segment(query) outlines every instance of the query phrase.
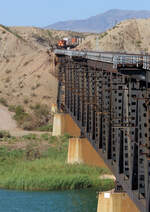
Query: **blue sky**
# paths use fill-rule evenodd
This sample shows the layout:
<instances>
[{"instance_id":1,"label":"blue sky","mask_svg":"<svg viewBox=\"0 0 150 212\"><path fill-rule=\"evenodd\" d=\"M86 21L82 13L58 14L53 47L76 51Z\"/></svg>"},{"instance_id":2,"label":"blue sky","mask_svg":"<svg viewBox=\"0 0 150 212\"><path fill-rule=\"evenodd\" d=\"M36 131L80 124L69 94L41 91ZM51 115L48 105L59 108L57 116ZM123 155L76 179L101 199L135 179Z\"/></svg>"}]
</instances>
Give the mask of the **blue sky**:
<instances>
[{"instance_id":1,"label":"blue sky","mask_svg":"<svg viewBox=\"0 0 150 212\"><path fill-rule=\"evenodd\" d=\"M5 25L12 26L18 25L19 26L36 26L43 27L58 21L68 20L75 19L83 19L106 11L112 9L118 9L141 10L150 10L150 0L124 0L126 1L118 0L1 0L0 7L0 23Z\"/></svg>"}]
</instances>

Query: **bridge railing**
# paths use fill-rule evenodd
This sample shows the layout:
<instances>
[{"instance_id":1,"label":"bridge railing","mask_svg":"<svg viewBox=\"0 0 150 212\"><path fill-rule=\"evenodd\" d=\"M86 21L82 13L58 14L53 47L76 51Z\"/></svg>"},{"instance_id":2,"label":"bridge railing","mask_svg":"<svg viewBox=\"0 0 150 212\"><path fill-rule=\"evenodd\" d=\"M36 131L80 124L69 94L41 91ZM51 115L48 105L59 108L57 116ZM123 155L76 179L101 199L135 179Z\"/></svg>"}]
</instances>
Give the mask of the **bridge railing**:
<instances>
[{"instance_id":1,"label":"bridge railing","mask_svg":"<svg viewBox=\"0 0 150 212\"><path fill-rule=\"evenodd\" d=\"M143 56L143 69L145 69L150 70L150 56Z\"/></svg>"},{"instance_id":2,"label":"bridge railing","mask_svg":"<svg viewBox=\"0 0 150 212\"><path fill-rule=\"evenodd\" d=\"M138 66L143 64L143 56L133 55L117 55L113 57L113 64L114 68L117 68L117 64L118 65L120 64L124 66L127 65L131 65L129 64L133 65L136 65L138 68Z\"/></svg>"},{"instance_id":3,"label":"bridge railing","mask_svg":"<svg viewBox=\"0 0 150 212\"><path fill-rule=\"evenodd\" d=\"M72 57L78 57L92 60L97 61L99 61L113 64L113 68L117 68L119 66L117 65L122 65L123 67L126 65L133 65L137 67L139 67L139 66L144 69L150 70L150 56L145 56L141 54L142 55L134 54L129 54L110 52L101 52L87 51L83 51L69 50L55 49L54 52L57 55L64 55Z\"/></svg>"}]
</instances>

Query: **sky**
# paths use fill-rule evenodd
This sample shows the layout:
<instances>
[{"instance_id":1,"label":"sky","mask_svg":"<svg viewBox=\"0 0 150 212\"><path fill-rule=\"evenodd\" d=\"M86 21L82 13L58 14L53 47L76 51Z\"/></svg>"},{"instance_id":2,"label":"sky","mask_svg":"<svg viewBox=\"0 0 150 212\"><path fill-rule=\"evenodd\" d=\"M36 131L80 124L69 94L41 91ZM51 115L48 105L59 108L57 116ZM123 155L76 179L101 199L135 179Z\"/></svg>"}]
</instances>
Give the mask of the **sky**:
<instances>
[{"instance_id":1,"label":"sky","mask_svg":"<svg viewBox=\"0 0 150 212\"><path fill-rule=\"evenodd\" d=\"M44 27L56 22L61 21L83 19L102 13L111 9L117 9L140 10L150 10L150 0L124 0L126 1L118 0L0 0L0 24L11 26L31 26Z\"/></svg>"}]
</instances>

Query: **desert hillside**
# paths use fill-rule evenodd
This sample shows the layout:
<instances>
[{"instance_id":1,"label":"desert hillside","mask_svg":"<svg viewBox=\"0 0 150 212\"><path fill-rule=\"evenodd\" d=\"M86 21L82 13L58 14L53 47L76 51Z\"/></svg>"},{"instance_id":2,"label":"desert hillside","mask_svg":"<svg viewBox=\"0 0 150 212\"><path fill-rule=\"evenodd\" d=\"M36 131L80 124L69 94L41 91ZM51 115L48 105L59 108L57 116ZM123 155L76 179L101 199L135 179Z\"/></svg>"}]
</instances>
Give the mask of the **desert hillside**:
<instances>
[{"instance_id":1,"label":"desert hillside","mask_svg":"<svg viewBox=\"0 0 150 212\"><path fill-rule=\"evenodd\" d=\"M150 53L150 19L133 19L122 22L111 29L103 33L99 34L91 35L87 36L84 42L80 45L79 49L87 49L103 51L114 51L136 53L142 53L140 52L146 53Z\"/></svg>"},{"instance_id":2,"label":"desert hillside","mask_svg":"<svg viewBox=\"0 0 150 212\"><path fill-rule=\"evenodd\" d=\"M33 104L35 104L38 102L45 103L49 104L56 99L56 91L57 83L54 77L50 75L50 60L49 56L46 52L46 48L48 45L48 41L49 41L47 37L42 36L43 30L35 28L18 27L8 28L1 26L0 29L0 76L1 80L0 87L0 97L5 99L9 105L16 105L23 104L27 108Z\"/></svg>"},{"instance_id":3,"label":"desert hillside","mask_svg":"<svg viewBox=\"0 0 150 212\"><path fill-rule=\"evenodd\" d=\"M46 30L38 28L32 27L6 27L0 24L0 77L1 81L0 86L0 99L5 99L9 105L17 105L22 104L28 110L33 104L40 103L50 105L56 101L57 89L57 81L50 73L52 70L53 66L52 62L53 58L52 54L48 54L47 51L51 45L55 44L58 40L66 36L70 35L71 32L67 32L51 30Z\"/></svg>"},{"instance_id":4,"label":"desert hillside","mask_svg":"<svg viewBox=\"0 0 150 212\"><path fill-rule=\"evenodd\" d=\"M56 102L57 90L57 81L51 74L53 67L53 53L48 54L47 51L51 45L54 45L61 38L69 36L81 35L86 38L76 49L83 50L115 51L139 53L141 52L150 53L150 19L133 19L122 22L106 32L98 34L84 34L68 31L60 31L43 29L32 27L7 27L0 24L0 77L1 81L0 86L0 101L8 104L9 105L22 105L27 110L28 110L37 103L46 104L50 107L51 104Z\"/></svg>"}]
</instances>

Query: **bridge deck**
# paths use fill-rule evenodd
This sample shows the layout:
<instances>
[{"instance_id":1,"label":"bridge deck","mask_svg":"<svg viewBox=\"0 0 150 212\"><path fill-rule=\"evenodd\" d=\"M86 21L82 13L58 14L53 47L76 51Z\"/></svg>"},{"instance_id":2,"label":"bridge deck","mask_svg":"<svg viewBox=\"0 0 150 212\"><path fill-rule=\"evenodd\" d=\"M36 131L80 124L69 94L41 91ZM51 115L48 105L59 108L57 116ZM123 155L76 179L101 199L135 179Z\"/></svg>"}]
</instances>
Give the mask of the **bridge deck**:
<instances>
[{"instance_id":1,"label":"bridge deck","mask_svg":"<svg viewBox=\"0 0 150 212\"><path fill-rule=\"evenodd\" d=\"M83 58L91 60L104 62L113 64L113 68L117 68L117 64L118 66L119 64L124 66L136 65L137 67L141 67L141 65L143 69L150 70L150 56L146 55L135 54L131 54L112 52L103 52L85 51L66 50L59 49L55 49L54 52L57 55L65 55L71 57L76 57Z\"/></svg>"}]
</instances>

